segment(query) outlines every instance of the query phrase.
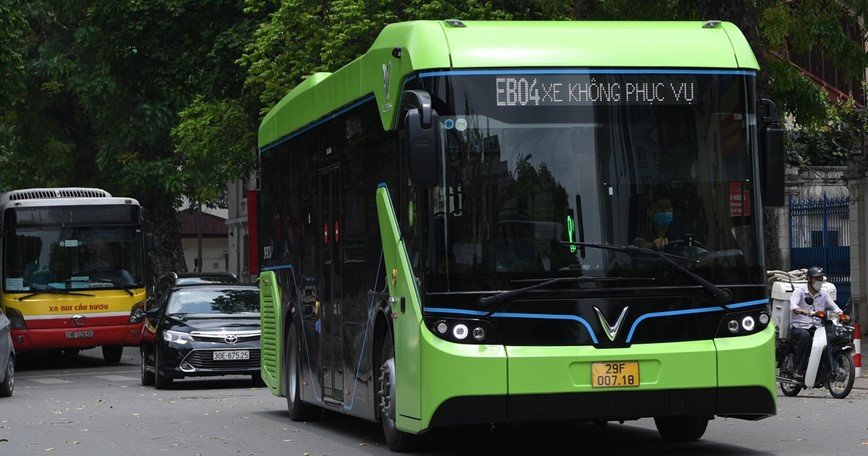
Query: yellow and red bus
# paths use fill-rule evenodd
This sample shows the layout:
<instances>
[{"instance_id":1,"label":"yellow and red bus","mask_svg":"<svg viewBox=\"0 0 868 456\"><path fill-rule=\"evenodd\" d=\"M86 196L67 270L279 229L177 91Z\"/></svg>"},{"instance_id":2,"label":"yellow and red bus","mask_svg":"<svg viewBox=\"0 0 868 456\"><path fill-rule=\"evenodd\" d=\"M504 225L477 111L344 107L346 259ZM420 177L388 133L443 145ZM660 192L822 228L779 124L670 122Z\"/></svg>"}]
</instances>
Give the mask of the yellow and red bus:
<instances>
[{"instance_id":1,"label":"yellow and red bus","mask_svg":"<svg viewBox=\"0 0 868 456\"><path fill-rule=\"evenodd\" d=\"M68 187L20 189L0 194L0 266L3 280L0 292L0 305L12 323L12 338L16 351L41 350L61 350L69 355L100 345L106 364L119 363L124 346L138 346L140 342L145 293L145 255L142 208L136 199L124 197L113 197L109 192L96 188Z\"/></svg>"}]
</instances>

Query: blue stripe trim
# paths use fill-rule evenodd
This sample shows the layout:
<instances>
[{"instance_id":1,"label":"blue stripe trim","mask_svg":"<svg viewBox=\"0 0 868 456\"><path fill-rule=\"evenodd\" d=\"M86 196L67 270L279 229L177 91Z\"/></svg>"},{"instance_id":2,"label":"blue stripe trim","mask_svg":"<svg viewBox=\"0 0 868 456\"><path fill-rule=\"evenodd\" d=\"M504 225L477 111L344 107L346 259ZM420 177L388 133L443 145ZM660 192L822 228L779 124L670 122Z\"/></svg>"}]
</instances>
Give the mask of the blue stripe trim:
<instances>
[{"instance_id":1,"label":"blue stripe trim","mask_svg":"<svg viewBox=\"0 0 868 456\"><path fill-rule=\"evenodd\" d=\"M551 74L655 74L678 75L734 75L755 76L757 71L751 70L704 69L686 69L682 68L660 69L630 69L618 68L608 69L604 68L544 69L531 69L515 68L517 69L477 70L445 70L419 73L419 78L461 75L528 75Z\"/></svg>"},{"instance_id":2,"label":"blue stripe trim","mask_svg":"<svg viewBox=\"0 0 868 456\"><path fill-rule=\"evenodd\" d=\"M598 341L588 322L583 318L573 315L563 315L541 314L517 313L494 313L491 317L506 318L521 318L536 319L559 320L571 320L579 322L586 328L592 339L594 345L598 345Z\"/></svg>"},{"instance_id":3,"label":"blue stripe trim","mask_svg":"<svg viewBox=\"0 0 868 456\"><path fill-rule=\"evenodd\" d=\"M652 318L673 316L693 314L713 312L722 311L721 307L715 306L716 307L711 307L692 309L673 311L657 312L644 314L635 320L627 336L626 342L630 343L636 328L643 320Z\"/></svg>"},{"instance_id":4,"label":"blue stripe trim","mask_svg":"<svg viewBox=\"0 0 868 456\"><path fill-rule=\"evenodd\" d=\"M644 314L635 320L628 334L626 342L630 343L637 327L643 321L647 319L723 311L721 307L715 306L702 308L660 312ZM517 318L563 320L574 320L579 322L587 329L596 345L597 339L588 322L583 318L572 315L544 314L498 312L490 316L498 318ZM459 315L481 317L488 315L486 311L481 311L462 309L431 307L425 309L425 314L436 314ZM739 309L769 304L768 298L731 304L724 307L728 310Z\"/></svg>"},{"instance_id":5,"label":"blue stripe trim","mask_svg":"<svg viewBox=\"0 0 868 456\"><path fill-rule=\"evenodd\" d=\"M320 118L315 122L307 125L299 130L278 139L273 142L266 145L259 150L260 155L271 150L288 141L304 133L341 115L356 108L361 105L375 98L374 94L370 94L339 110Z\"/></svg>"},{"instance_id":6,"label":"blue stripe trim","mask_svg":"<svg viewBox=\"0 0 868 456\"><path fill-rule=\"evenodd\" d=\"M725 307L728 309L735 309L739 308L750 307L760 305L767 305L770 301L767 299L761 299L759 300L749 301L745 302L728 305Z\"/></svg>"}]
</instances>

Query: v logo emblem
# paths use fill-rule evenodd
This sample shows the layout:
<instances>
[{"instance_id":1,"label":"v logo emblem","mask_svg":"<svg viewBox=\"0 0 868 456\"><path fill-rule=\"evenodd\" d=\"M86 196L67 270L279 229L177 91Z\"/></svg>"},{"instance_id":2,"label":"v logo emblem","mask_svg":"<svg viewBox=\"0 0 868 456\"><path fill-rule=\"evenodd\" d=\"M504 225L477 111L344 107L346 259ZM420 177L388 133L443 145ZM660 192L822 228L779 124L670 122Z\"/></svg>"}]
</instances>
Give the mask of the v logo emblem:
<instances>
[{"instance_id":1,"label":"v logo emblem","mask_svg":"<svg viewBox=\"0 0 868 456\"><path fill-rule=\"evenodd\" d=\"M595 312L596 312L609 340L612 341L617 337L618 333L628 311L629 307L624 307L620 315L614 325L610 325L605 317L598 307L594 307Z\"/></svg>"}]
</instances>

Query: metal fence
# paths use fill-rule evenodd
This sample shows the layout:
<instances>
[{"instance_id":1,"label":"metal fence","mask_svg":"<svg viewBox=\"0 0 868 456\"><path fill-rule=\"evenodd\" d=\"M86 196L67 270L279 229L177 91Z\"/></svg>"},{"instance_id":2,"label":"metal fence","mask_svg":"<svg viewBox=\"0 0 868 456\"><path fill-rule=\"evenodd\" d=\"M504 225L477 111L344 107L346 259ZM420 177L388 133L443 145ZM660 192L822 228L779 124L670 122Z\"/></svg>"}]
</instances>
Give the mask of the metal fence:
<instances>
[{"instance_id":1,"label":"metal fence","mask_svg":"<svg viewBox=\"0 0 868 456\"><path fill-rule=\"evenodd\" d=\"M829 198L825 192L823 198L808 200L796 200L791 196L789 201L790 215L790 235L791 269L807 268L813 266L823 267L827 274L827 279L837 286L837 303L842 306L847 303L850 297L851 276L850 267L849 197Z\"/></svg>"}]
</instances>

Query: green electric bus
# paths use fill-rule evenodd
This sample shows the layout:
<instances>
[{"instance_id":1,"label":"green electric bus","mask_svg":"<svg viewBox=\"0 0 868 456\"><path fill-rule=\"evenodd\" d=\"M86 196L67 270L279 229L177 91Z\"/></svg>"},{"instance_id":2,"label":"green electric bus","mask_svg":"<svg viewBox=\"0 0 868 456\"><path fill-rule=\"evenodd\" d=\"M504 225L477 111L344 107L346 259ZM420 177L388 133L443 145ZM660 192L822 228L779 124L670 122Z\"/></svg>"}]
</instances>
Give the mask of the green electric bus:
<instances>
[{"instance_id":1,"label":"green electric bus","mask_svg":"<svg viewBox=\"0 0 868 456\"><path fill-rule=\"evenodd\" d=\"M759 420L776 414L773 328L770 323L763 251L762 207L783 202L783 137L774 103L756 96L757 60L739 29L727 22L496 22L448 20L403 22L386 26L366 53L334 73L315 73L287 94L262 120L258 138L261 175L256 224L262 307L262 377L275 396L285 397L290 418L301 421L324 409L380 422L390 449L404 451L428 430L451 426L556 421L617 421L653 418L663 439L698 440L713 417Z\"/></svg>"}]
</instances>

